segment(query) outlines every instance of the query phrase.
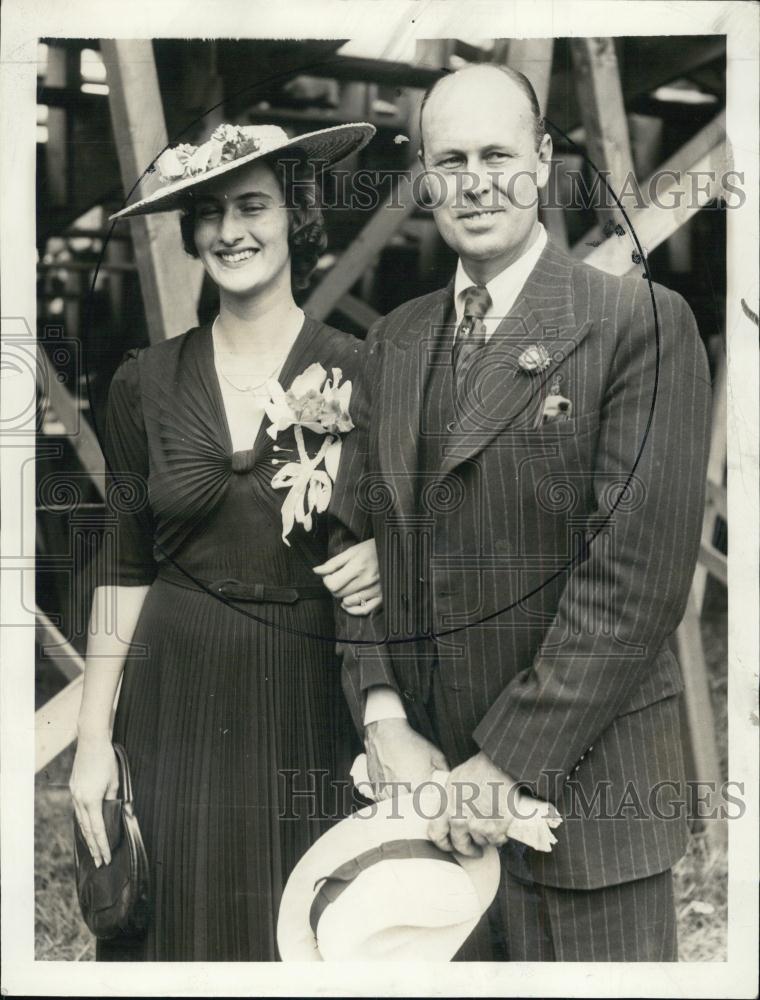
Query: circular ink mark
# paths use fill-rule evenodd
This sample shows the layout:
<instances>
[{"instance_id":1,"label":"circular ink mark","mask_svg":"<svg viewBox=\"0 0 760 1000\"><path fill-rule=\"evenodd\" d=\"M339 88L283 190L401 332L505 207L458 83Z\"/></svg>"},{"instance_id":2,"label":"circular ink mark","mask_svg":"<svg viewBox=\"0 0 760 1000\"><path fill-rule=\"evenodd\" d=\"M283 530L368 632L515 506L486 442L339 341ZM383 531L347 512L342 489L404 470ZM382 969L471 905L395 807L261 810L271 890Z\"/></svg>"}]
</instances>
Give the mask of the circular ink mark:
<instances>
[{"instance_id":1,"label":"circular ink mark","mask_svg":"<svg viewBox=\"0 0 760 1000\"><path fill-rule=\"evenodd\" d=\"M426 639L437 639L453 635L490 621L510 611L539 592L578 564L586 561L595 539L604 529L625 498L630 496L632 482L651 429L659 382L661 348L658 312L646 251L642 246L620 200L596 166L572 139L556 125L545 119L545 127L561 136L584 158L614 200L636 245L631 257L644 265L644 276L649 285L654 321L655 345L655 372L649 413L641 442L632 467L617 494L608 514L596 528L590 529L578 544L576 554L541 583L511 603L474 621L450 628L385 640L381 642L333 635L326 636L272 622L266 618L241 608L217 591L213 591L182 567L159 543L154 541L154 545L167 561L209 596L221 602L251 620L282 632L320 641L358 646L403 645ZM82 342L85 378L94 431L103 452L107 470L111 472L95 419L89 371L86 361L95 284L115 225L112 221L98 258L85 304ZM155 162L163 152L178 141L208 114L223 106L221 101L190 122L174 139L161 149L130 190L123 203L125 207L145 176L155 171ZM226 98L235 97L263 84L289 79L294 74L290 71L242 88ZM329 66L329 62L321 61L300 67L300 73L313 68ZM613 232L621 236L619 223ZM382 494L378 483L375 488Z\"/></svg>"}]
</instances>

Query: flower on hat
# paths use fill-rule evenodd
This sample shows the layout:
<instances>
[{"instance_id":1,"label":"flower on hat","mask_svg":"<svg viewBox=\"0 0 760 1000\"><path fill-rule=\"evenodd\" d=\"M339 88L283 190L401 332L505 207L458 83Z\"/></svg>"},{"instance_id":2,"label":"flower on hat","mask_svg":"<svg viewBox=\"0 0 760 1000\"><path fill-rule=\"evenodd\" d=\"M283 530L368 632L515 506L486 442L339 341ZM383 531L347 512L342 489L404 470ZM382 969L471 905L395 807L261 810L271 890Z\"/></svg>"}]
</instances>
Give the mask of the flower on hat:
<instances>
[{"instance_id":1,"label":"flower on hat","mask_svg":"<svg viewBox=\"0 0 760 1000\"><path fill-rule=\"evenodd\" d=\"M175 147L165 150L157 159L155 165L159 172L160 180L164 183L172 183L184 177L186 173L187 162L196 150L194 145L183 143Z\"/></svg>"},{"instance_id":2,"label":"flower on hat","mask_svg":"<svg viewBox=\"0 0 760 1000\"><path fill-rule=\"evenodd\" d=\"M238 126L225 123L218 126L207 141L199 146L184 143L164 151L156 161L161 183L171 183L201 174L213 169L219 165L259 151L264 146L270 145L274 148L288 137L281 128L269 126Z\"/></svg>"},{"instance_id":3,"label":"flower on hat","mask_svg":"<svg viewBox=\"0 0 760 1000\"><path fill-rule=\"evenodd\" d=\"M549 367L551 362L551 358L544 345L531 345L519 355L518 361L519 367L528 372L542 371Z\"/></svg>"},{"instance_id":4,"label":"flower on hat","mask_svg":"<svg viewBox=\"0 0 760 1000\"><path fill-rule=\"evenodd\" d=\"M221 162L226 162L258 151L260 147L260 140L252 133L254 129L227 124L222 124L215 129L210 140L221 145Z\"/></svg>"}]
</instances>

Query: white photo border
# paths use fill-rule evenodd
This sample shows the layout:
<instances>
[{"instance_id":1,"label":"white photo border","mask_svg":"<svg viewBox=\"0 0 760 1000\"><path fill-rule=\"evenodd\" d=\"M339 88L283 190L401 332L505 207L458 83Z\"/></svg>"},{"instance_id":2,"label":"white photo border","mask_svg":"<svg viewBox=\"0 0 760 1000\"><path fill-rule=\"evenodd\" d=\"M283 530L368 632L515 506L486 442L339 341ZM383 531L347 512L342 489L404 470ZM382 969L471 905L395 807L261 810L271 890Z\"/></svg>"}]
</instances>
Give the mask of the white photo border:
<instances>
[{"instance_id":1,"label":"white photo border","mask_svg":"<svg viewBox=\"0 0 760 1000\"><path fill-rule=\"evenodd\" d=\"M727 963L629 964L450 963L443 976L440 965L389 963L296 966L277 963L186 963L114 964L34 961L34 618L28 609L34 607L34 437L2 437L0 492L2 506L0 618L1 804L3 994L69 996L326 996L753 997L757 994L758 885L758 494L759 424L758 329L742 308L742 299L757 313L759 297L758 50L758 6L749 2L628 2L520 0L291 0L277 5L261 0L131 0L130 5L112 0L5 0L2 10L1 184L2 339L36 331L35 239L35 125L37 41L40 37L360 38L395 21L400 39L472 37L474 24L482 38L723 34L727 36L727 130L735 168L744 172L745 204L727 213L728 519L733 531L729 548L729 667L728 696L730 780L744 782L746 812L729 824L729 926ZM34 393L33 369L2 378L2 415L16 413Z\"/></svg>"}]
</instances>

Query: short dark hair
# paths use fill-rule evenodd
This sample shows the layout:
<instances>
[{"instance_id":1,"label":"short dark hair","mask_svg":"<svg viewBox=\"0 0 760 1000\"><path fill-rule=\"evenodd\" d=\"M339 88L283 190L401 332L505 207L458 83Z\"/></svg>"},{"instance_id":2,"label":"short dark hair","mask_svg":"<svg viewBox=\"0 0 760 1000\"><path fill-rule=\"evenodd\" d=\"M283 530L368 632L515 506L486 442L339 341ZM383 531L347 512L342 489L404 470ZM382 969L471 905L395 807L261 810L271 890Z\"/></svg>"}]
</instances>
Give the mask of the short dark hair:
<instances>
[{"instance_id":1,"label":"short dark hair","mask_svg":"<svg viewBox=\"0 0 760 1000\"><path fill-rule=\"evenodd\" d=\"M285 206L288 211L288 240L291 264L291 279L294 290L308 287L310 279L320 257L327 245L324 220L321 208L321 191L314 166L304 157L296 157L286 160L262 160L273 170L282 190ZM197 202L189 192L182 208L180 227L184 251L194 258L199 257L194 238Z\"/></svg>"},{"instance_id":2,"label":"short dark hair","mask_svg":"<svg viewBox=\"0 0 760 1000\"><path fill-rule=\"evenodd\" d=\"M463 66L453 71L448 71L427 88L423 96L419 114L420 154L424 156L424 145L422 127L424 109L430 97L441 81L459 73L468 71L473 68L488 68L501 72L511 80L525 95L530 105L533 118L535 148L538 150L546 130L544 118L534 89L528 77L518 71L497 63L476 63Z\"/></svg>"}]
</instances>

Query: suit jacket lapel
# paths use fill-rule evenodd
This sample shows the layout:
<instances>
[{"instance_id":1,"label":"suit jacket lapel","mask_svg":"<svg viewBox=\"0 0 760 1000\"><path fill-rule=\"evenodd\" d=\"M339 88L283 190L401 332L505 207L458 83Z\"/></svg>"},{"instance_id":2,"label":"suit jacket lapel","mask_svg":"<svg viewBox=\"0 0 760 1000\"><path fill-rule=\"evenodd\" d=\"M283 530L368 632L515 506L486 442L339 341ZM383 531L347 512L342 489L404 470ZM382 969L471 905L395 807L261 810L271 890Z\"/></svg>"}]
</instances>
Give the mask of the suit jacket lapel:
<instances>
[{"instance_id":1,"label":"suit jacket lapel","mask_svg":"<svg viewBox=\"0 0 760 1000\"><path fill-rule=\"evenodd\" d=\"M549 241L508 316L504 318L478 357L473 375L477 380L477 402L472 404L473 393L469 393L465 405L458 405L457 428L449 437L440 473L447 473L485 448L495 436L513 423L523 429L529 428L519 420L535 409L536 393L546 394L555 371L585 338L591 329L591 323L576 324L573 306L572 283L573 261ZM532 345L543 345L549 357L548 367L540 373L528 373L519 364L520 355Z\"/></svg>"},{"instance_id":2,"label":"suit jacket lapel","mask_svg":"<svg viewBox=\"0 0 760 1000\"><path fill-rule=\"evenodd\" d=\"M409 316L404 333L386 342L384 349L387 353L386 379L392 383L383 385L384 402L388 415L379 430L378 449L383 478L392 491L394 509L397 515L408 516L414 513L416 504L419 440L422 427L422 407L433 358L447 321L453 293L453 280L448 286L427 299Z\"/></svg>"}]
</instances>

